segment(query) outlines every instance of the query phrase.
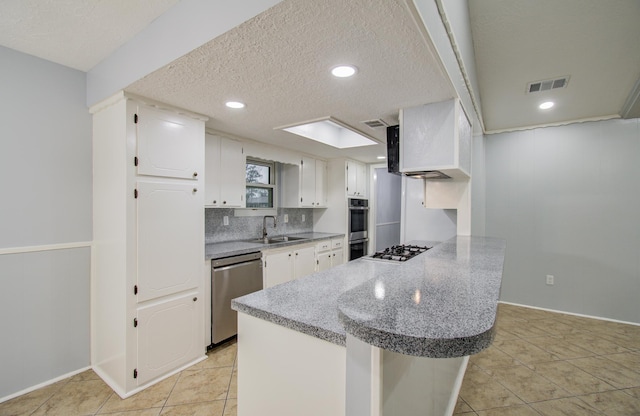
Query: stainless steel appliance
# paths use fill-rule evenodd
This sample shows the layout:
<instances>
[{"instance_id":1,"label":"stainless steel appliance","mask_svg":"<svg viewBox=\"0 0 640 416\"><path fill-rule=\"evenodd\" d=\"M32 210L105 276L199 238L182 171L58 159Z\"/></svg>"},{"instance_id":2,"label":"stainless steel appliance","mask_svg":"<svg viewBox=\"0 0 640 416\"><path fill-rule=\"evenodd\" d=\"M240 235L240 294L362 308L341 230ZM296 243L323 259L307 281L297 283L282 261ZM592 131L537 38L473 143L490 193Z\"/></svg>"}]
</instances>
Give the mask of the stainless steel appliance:
<instances>
[{"instance_id":1,"label":"stainless steel appliance","mask_svg":"<svg viewBox=\"0 0 640 416\"><path fill-rule=\"evenodd\" d=\"M367 255L369 211L368 200L364 199L356 199L350 198L348 201L348 232L349 254L349 260L353 260L366 255Z\"/></svg>"},{"instance_id":2,"label":"stainless steel appliance","mask_svg":"<svg viewBox=\"0 0 640 416\"><path fill-rule=\"evenodd\" d=\"M216 344L237 334L237 312L231 309L231 300L238 297L263 289L261 252L248 254L212 260L212 267L211 298L212 302L211 313L212 330L211 335L211 343Z\"/></svg>"},{"instance_id":3,"label":"stainless steel appliance","mask_svg":"<svg viewBox=\"0 0 640 416\"><path fill-rule=\"evenodd\" d=\"M366 257L366 259L393 262L404 262L432 248L432 247L413 245L395 245L380 251L378 251L371 255Z\"/></svg>"}]
</instances>

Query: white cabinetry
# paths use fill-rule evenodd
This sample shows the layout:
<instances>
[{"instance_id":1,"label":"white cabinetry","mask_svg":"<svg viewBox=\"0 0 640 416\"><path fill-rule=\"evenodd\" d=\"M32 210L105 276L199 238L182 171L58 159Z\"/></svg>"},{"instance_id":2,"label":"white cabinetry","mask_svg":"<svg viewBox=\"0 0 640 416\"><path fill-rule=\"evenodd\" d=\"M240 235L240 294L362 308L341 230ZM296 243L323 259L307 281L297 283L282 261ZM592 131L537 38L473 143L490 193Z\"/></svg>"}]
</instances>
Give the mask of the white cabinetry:
<instances>
[{"instance_id":1,"label":"white cabinetry","mask_svg":"<svg viewBox=\"0 0 640 416\"><path fill-rule=\"evenodd\" d=\"M204 358L203 304L202 295L202 260L204 256L203 189L204 120L195 115L189 116L140 99L132 99L121 93L93 107L93 229L91 314L92 330L91 360L95 371L122 397L126 397L158 381L164 377Z\"/></svg>"},{"instance_id":2,"label":"white cabinetry","mask_svg":"<svg viewBox=\"0 0 640 416\"><path fill-rule=\"evenodd\" d=\"M302 157L299 165L283 165L281 172L282 176L283 197L282 200L284 207L294 207L321 208L327 206L326 189L326 169L327 165L325 161L306 157Z\"/></svg>"},{"instance_id":3,"label":"white cabinetry","mask_svg":"<svg viewBox=\"0 0 640 416\"><path fill-rule=\"evenodd\" d=\"M330 240L324 240L316 244L316 261L319 272L344 263L344 238L335 238Z\"/></svg>"},{"instance_id":4,"label":"white cabinetry","mask_svg":"<svg viewBox=\"0 0 640 416\"><path fill-rule=\"evenodd\" d=\"M246 167L246 160L241 142L223 137L207 134L205 146L205 207L245 207Z\"/></svg>"},{"instance_id":5,"label":"white cabinetry","mask_svg":"<svg viewBox=\"0 0 640 416\"><path fill-rule=\"evenodd\" d=\"M346 164L347 185L346 190L348 196L361 197L367 197L367 177L366 166L361 163L348 160Z\"/></svg>"},{"instance_id":6,"label":"white cabinetry","mask_svg":"<svg viewBox=\"0 0 640 416\"><path fill-rule=\"evenodd\" d=\"M316 261L315 256L315 249L314 245L302 244L263 252L263 279L265 288L274 286L315 272Z\"/></svg>"},{"instance_id":7,"label":"white cabinetry","mask_svg":"<svg viewBox=\"0 0 640 416\"><path fill-rule=\"evenodd\" d=\"M400 114L400 168L401 172L440 171L454 178L469 178L471 171L471 141L472 131L471 126L458 100L453 99L448 101L401 109Z\"/></svg>"}]
</instances>

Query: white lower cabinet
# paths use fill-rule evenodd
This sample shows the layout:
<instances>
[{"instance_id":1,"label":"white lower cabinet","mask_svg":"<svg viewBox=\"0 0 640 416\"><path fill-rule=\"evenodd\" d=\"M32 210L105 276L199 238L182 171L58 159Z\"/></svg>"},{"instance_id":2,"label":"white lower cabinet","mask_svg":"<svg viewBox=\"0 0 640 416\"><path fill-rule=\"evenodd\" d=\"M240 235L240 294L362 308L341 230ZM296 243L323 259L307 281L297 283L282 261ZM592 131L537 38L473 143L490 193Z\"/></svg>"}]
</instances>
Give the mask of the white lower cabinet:
<instances>
[{"instance_id":1,"label":"white lower cabinet","mask_svg":"<svg viewBox=\"0 0 640 416\"><path fill-rule=\"evenodd\" d=\"M320 241L316 246L317 256L316 260L317 266L317 270L320 271L326 270L330 268L344 263L344 238L333 238L335 239Z\"/></svg>"},{"instance_id":2,"label":"white lower cabinet","mask_svg":"<svg viewBox=\"0 0 640 416\"><path fill-rule=\"evenodd\" d=\"M189 362L202 351L202 307L205 303L198 298L199 294L196 290L173 299L155 303L138 308L137 319L138 349L138 359L137 378L139 384L145 383Z\"/></svg>"},{"instance_id":3,"label":"white lower cabinet","mask_svg":"<svg viewBox=\"0 0 640 416\"><path fill-rule=\"evenodd\" d=\"M263 280L265 289L315 272L316 267L315 250L314 245L303 244L299 245L291 246L281 249L270 250L263 252Z\"/></svg>"}]
</instances>

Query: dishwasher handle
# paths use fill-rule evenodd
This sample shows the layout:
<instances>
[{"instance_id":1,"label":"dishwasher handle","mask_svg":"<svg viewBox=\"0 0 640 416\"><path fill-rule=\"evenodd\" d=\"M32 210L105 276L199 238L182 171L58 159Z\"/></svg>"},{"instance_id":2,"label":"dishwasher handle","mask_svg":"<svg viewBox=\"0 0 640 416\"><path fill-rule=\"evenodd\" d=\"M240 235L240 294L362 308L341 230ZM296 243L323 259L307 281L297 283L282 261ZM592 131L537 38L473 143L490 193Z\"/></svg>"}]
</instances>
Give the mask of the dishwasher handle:
<instances>
[{"instance_id":1,"label":"dishwasher handle","mask_svg":"<svg viewBox=\"0 0 640 416\"><path fill-rule=\"evenodd\" d=\"M262 255L261 251L256 253L252 253L218 259L212 259L212 268L215 269L230 265L252 261L259 259L261 259Z\"/></svg>"}]
</instances>

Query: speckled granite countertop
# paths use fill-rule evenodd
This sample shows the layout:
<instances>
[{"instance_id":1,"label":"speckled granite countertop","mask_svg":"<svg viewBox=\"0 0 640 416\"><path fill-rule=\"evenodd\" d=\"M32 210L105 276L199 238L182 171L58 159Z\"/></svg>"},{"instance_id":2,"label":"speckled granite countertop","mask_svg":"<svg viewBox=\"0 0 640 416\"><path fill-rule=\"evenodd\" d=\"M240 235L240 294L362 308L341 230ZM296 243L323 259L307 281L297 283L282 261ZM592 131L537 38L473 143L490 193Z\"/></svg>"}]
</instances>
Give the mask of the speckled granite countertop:
<instances>
[{"instance_id":1,"label":"speckled granite countertop","mask_svg":"<svg viewBox=\"0 0 640 416\"><path fill-rule=\"evenodd\" d=\"M339 345L345 346L347 332L368 343L389 350L410 355L434 357L454 357L474 354L488 347L493 340L495 320L500 289L506 244L504 240L492 238L459 236L436 245L430 250L404 263L391 263L361 259L232 300L233 309Z\"/></svg>"},{"instance_id":2,"label":"speckled granite countertop","mask_svg":"<svg viewBox=\"0 0 640 416\"><path fill-rule=\"evenodd\" d=\"M265 244L245 241L234 241L206 244L205 247L205 260L216 259L250 253L258 252L264 250L280 248L291 245L309 243L339 237L344 237L344 234L336 234L312 232L310 233L304 233L290 234L289 236L301 237L308 240L301 240L269 244Z\"/></svg>"}]
</instances>

